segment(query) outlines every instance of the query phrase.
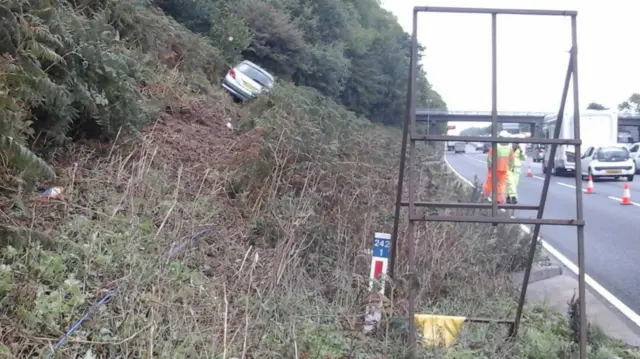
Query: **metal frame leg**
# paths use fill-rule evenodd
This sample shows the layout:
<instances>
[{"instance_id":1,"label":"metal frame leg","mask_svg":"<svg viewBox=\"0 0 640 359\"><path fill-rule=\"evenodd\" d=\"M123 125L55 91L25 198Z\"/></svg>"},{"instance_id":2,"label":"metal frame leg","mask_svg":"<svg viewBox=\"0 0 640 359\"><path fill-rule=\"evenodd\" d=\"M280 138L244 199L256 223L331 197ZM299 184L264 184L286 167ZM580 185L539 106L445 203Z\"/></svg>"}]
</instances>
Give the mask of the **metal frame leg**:
<instances>
[{"instance_id":1,"label":"metal frame leg","mask_svg":"<svg viewBox=\"0 0 640 359\"><path fill-rule=\"evenodd\" d=\"M513 330L510 336L514 339L517 335L518 331L526 296L529 280L534 258L541 225L536 223L533 232L532 239L529 251L521 290ZM573 67L573 61L570 59L567 70L560 107L558 114L556 125L553 137L558 139L560 132L563 121L565 109ZM543 218L544 211L551 179L551 173L548 171L546 172L536 219ZM557 144L552 144L549 156L550 159L555 157L557 149Z\"/></svg>"}]
</instances>

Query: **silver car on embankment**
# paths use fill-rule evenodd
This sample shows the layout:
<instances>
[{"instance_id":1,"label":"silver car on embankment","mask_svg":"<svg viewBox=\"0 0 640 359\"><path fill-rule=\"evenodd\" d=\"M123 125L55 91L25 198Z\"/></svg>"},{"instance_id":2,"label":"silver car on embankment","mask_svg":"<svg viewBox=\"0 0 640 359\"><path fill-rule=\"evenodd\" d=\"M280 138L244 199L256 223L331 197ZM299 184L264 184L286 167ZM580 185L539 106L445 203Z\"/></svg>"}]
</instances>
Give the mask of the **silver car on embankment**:
<instances>
[{"instance_id":1,"label":"silver car on embankment","mask_svg":"<svg viewBox=\"0 0 640 359\"><path fill-rule=\"evenodd\" d=\"M262 93L268 91L273 88L275 82L274 78L270 73L251 61L245 60L229 70L222 82L222 87L228 91L236 101L246 101L255 98Z\"/></svg>"}]
</instances>

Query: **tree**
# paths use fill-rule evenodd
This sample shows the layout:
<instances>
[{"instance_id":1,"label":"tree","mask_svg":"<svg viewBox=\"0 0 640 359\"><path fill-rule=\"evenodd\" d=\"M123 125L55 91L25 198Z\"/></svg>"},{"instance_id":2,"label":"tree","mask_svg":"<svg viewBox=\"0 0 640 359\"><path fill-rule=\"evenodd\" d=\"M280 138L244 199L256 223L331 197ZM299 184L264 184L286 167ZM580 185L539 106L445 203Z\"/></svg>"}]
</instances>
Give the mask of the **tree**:
<instances>
[{"instance_id":1,"label":"tree","mask_svg":"<svg viewBox=\"0 0 640 359\"><path fill-rule=\"evenodd\" d=\"M607 110L609 109L600 104L595 102L590 102L587 108L589 110Z\"/></svg>"},{"instance_id":2,"label":"tree","mask_svg":"<svg viewBox=\"0 0 640 359\"><path fill-rule=\"evenodd\" d=\"M298 85L314 88L357 114L386 125L403 124L411 49L411 37L405 32L391 13L381 8L378 0L147 0L74 2L70 1L51 1L5 0L6 6L0 6L0 157L19 157L51 174L50 169L37 159L36 153L54 152L42 147L32 152L34 139L51 147L62 145L71 140L85 137L108 139L123 131L139 136L138 128L148 123L164 105L162 99L147 95L157 76L154 66L166 66L188 75L189 91L204 92L220 85L220 75L241 58L256 61L283 80L291 80ZM446 104L430 84L422 67L417 68L417 107L446 108ZM424 49L418 48L419 61Z\"/></svg>"},{"instance_id":3,"label":"tree","mask_svg":"<svg viewBox=\"0 0 640 359\"><path fill-rule=\"evenodd\" d=\"M461 136L478 136L488 134L491 132L491 126L489 125L490 126L480 127L473 127L462 130L460 133Z\"/></svg>"},{"instance_id":4,"label":"tree","mask_svg":"<svg viewBox=\"0 0 640 359\"><path fill-rule=\"evenodd\" d=\"M377 0L189 0L190 5L184 0L151 0L154 4L190 29L208 37L216 48L223 50L225 59L230 62L238 55L256 62L282 79L291 80L298 85L312 87L358 114L366 117L375 122L391 125L403 124L411 49L411 37L405 32L392 14L382 8ZM417 107L446 108L446 104L428 82L424 69L419 65L417 79ZM242 39L235 49L226 42L228 38ZM424 49L420 48L418 52L421 58Z\"/></svg>"},{"instance_id":5,"label":"tree","mask_svg":"<svg viewBox=\"0 0 640 359\"><path fill-rule=\"evenodd\" d=\"M102 9L84 5L76 7L70 2L55 2L55 7L42 2L23 0L9 0L6 6L0 7L0 70L0 156L12 165L23 168L32 166L53 178L53 171L28 147L35 137L42 140L38 143L53 147L64 143L73 138L115 136L121 129L131 134L138 134L137 128L148 121L153 110L146 106L137 86L142 79L141 66L130 54L122 50L123 46L117 29L108 22L112 14ZM85 16L83 12L101 11L100 16ZM116 12L117 4L109 10ZM48 152L45 147L41 152Z\"/></svg>"},{"instance_id":6,"label":"tree","mask_svg":"<svg viewBox=\"0 0 640 359\"><path fill-rule=\"evenodd\" d=\"M618 105L618 109L621 111L640 112L640 93L634 93L625 101Z\"/></svg>"}]
</instances>

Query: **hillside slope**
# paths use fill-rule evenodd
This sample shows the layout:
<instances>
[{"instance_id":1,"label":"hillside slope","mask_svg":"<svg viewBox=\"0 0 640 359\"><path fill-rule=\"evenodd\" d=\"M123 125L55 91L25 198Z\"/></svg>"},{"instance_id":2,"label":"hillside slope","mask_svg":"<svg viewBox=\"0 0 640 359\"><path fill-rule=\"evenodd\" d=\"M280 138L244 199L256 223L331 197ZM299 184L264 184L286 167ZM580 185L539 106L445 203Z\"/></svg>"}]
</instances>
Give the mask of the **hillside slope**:
<instances>
[{"instance_id":1,"label":"hillside slope","mask_svg":"<svg viewBox=\"0 0 640 359\"><path fill-rule=\"evenodd\" d=\"M409 274L392 283L395 295L387 300L384 330L372 338L361 335L362 315L367 299L370 236L391 228L401 131L380 123L395 124L401 119L408 38L375 1L241 1L231 8L221 1L138 1L88 0L83 2L11 0L0 6L0 125L2 130L0 208L0 355L10 358L56 357L61 358L293 358L401 358L405 356L406 285L416 282ZM506 318L513 313L515 301L506 276L521 267L524 243L515 227L441 224L419 227L420 311ZM549 358L572 352L571 329L563 317L540 308L528 309L522 341L504 347L505 328L469 327L447 358ZM219 87L219 76L242 55L264 62L280 77L274 92L238 107ZM478 197L449 176L437 150L422 148L419 194L436 202ZM40 188L44 184L63 186L65 197L43 201ZM421 97L436 107L445 105L421 76ZM443 350L424 351L424 357L443 357ZM398 273L406 273L406 262L401 254Z\"/></svg>"},{"instance_id":2,"label":"hillside slope","mask_svg":"<svg viewBox=\"0 0 640 359\"><path fill-rule=\"evenodd\" d=\"M409 35L403 31L393 15L380 7L377 0L295 0L275 1L253 0L153 0L154 4L191 30L209 37L224 51L226 63L233 63L238 60L240 55L261 64L284 79L292 80L296 85L313 87L326 96L336 100L351 110L376 122L387 124L399 124L403 117L411 40ZM418 100L421 107L447 107L438 94L432 90L423 71L420 67Z\"/></svg>"}]
</instances>

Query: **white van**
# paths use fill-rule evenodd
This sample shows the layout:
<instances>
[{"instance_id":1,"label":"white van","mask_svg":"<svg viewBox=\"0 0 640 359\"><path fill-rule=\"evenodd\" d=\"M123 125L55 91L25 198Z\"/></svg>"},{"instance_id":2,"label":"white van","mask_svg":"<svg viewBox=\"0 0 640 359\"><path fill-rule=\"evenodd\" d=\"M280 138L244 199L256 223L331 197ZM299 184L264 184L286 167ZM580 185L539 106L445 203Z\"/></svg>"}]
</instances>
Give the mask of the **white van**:
<instances>
[{"instance_id":1,"label":"white van","mask_svg":"<svg viewBox=\"0 0 640 359\"><path fill-rule=\"evenodd\" d=\"M608 146L617 142L618 124L618 112L609 110L605 111L587 110L580 113L580 126L582 145L582 152L591 147ZM579 161L584 153L576 155L574 145L559 145L554 158L550 160L550 145L547 144L543 164L543 173L550 171L552 175L574 174L576 157ZM559 139L574 139L574 121L573 114L566 113L560 131ZM548 115L543 121L543 130L546 138L552 138L556 127L557 115Z\"/></svg>"},{"instance_id":2,"label":"white van","mask_svg":"<svg viewBox=\"0 0 640 359\"><path fill-rule=\"evenodd\" d=\"M446 147L447 151L454 151L455 147L455 142L451 141L447 141L446 143Z\"/></svg>"},{"instance_id":3,"label":"white van","mask_svg":"<svg viewBox=\"0 0 640 359\"><path fill-rule=\"evenodd\" d=\"M454 152L455 154L460 153L465 153L466 151L466 143L464 142L456 142L454 146Z\"/></svg>"}]
</instances>

